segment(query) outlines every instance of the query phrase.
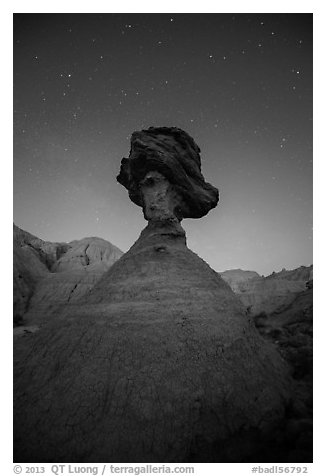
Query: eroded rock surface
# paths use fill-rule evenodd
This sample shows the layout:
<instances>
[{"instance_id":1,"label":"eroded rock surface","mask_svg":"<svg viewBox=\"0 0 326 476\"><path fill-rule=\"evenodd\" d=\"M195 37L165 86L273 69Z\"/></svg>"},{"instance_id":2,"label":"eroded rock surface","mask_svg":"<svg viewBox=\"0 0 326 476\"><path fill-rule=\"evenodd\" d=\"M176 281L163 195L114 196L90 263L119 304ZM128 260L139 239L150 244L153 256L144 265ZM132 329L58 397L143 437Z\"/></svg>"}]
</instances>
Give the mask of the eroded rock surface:
<instances>
[{"instance_id":1,"label":"eroded rock surface","mask_svg":"<svg viewBox=\"0 0 326 476\"><path fill-rule=\"evenodd\" d=\"M68 244L46 242L27 232L21 229L14 224L13 229L13 286L14 324L21 324L24 316L30 306L30 302L39 282L46 278L50 273L51 266L61 255L67 248Z\"/></svg>"},{"instance_id":2,"label":"eroded rock surface","mask_svg":"<svg viewBox=\"0 0 326 476\"><path fill-rule=\"evenodd\" d=\"M277 273L273 272L270 276L264 277L253 271L231 270L220 273L221 277L230 285L233 291L237 294L244 305L250 312L253 317L262 312L269 314L276 312L289 305L296 299L298 293L306 290L306 283L312 279L313 269L312 265L307 267L303 266L293 270L283 270Z\"/></svg>"},{"instance_id":3,"label":"eroded rock surface","mask_svg":"<svg viewBox=\"0 0 326 476\"><path fill-rule=\"evenodd\" d=\"M247 271L239 269L233 269L231 270L227 270L223 272L220 272L222 279L228 283L233 291L240 294L244 288L245 288L249 281L256 279L260 280L261 276L257 272L253 271Z\"/></svg>"},{"instance_id":4,"label":"eroded rock surface","mask_svg":"<svg viewBox=\"0 0 326 476\"><path fill-rule=\"evenodd\" d=\"M292 441L292 459L306 461L311 458L312 452L313 420L313 281L309 280L304 291L298 292L290 303L280 304L276 311L269 313L264 311L254 317L257 328L263 337L276 345L280 353L289 364L294 383L294 397L285 431L286 438ZM303 266L293 272L287 272L297 279L305 278L309 275Z\"/></svg>"}]
</instances>

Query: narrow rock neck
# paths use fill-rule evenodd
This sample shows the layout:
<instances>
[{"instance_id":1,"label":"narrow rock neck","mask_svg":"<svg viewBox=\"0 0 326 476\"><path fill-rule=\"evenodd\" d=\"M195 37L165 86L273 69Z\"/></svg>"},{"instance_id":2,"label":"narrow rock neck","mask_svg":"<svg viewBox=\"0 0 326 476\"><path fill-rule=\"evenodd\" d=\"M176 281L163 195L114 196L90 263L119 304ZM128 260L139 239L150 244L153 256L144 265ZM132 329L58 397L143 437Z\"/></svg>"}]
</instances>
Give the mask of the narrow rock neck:
<instances>
[{"instance_id":1,"label":"narrow rock neck","mask_svg":"<svg viewBox=\"0 0 326 476\"><path fill-rule=\"evenodd\" d=\"M150 220L146 228L141 233L138 239L132 247L132 251L138 251L141 249L151 247L156 251L162 251L170 249L168 248L181 249L186 249L186 234L180 223L176 220L164 220L161 219L157 220Z\"/></svg>"},{"instance_id":2,"label":"narrow rock neck","mask_svg":"<svg viewBox=\"0 0 326 476\"><path fill-rule=\"evenodd\" d=\"M143 213L146 220L158 222L159 221L174 221L177 223L182 220L181 209L180 205L182 200L181 198L172 185L162 174L157 171L149 171L140 183L140 187L143 205Z\"/></svg>"},{"instance_id":3,"label":"narrow rock neck","mask_svg":"<svg viewBox=\"0 0 326 476\"><path fill-rule=\"evenodd\" d=\"M186 237L185 232L180 223L182 219L180 211L181 198L167 178L157 171L149 171L140 183L140 189L142 198L143 212L145 218L148 222L147 226L142 232L139 238L131 249L135 250L140 250L144 248L152 247L156 251L162 251L173 248L186 248Z\"/></svg>"}]
</instances>

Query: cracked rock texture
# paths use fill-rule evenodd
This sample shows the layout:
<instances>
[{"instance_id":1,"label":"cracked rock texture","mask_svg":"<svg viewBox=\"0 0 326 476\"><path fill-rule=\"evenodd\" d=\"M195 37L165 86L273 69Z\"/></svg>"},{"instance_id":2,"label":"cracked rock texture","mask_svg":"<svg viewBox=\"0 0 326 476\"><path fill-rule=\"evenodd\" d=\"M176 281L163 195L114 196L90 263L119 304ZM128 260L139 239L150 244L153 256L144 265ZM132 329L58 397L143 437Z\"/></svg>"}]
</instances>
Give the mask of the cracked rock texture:
<instances>
[{"instance_id":1,"label":"cracked rock texture","mask_svg":"<svg viewBox=\"0 0 326 476\"><path fill-rule=\"evenodd\" d=\"M139 183L131 176L128 189L132 199L140 200L149 222L134 245L103 275L90 292L77 301L66 304L54 319L47 321L38 331L16 339L14 370L14 462L23 462L273 462L288 461L288 453L282 442L286 416L291 394L291 383L288 366L271 343L265 341L259 334L240 301L220 276L187 247L185 234L179 222L187 213L206 214L214 202L201 190L217 190L201 184L197 190L198 149L187 139L179 154L173 153L173 164L177 161L191 178L182 189L178 166L156 169L156 158L139 173ZM150 158L152 149L168 152L176 142L165 141L166 129L141 137L140 150L146 141ZM183 196L179 212L173 206L175 196ZM188 201L189 182L195 192ZM175 169L177 180L169 179ZM138 135L132 138L132 149ZM197 195L200 203L194 206ZM179 140L183 135L177 130Z\"/></svg>"}]
</instances>

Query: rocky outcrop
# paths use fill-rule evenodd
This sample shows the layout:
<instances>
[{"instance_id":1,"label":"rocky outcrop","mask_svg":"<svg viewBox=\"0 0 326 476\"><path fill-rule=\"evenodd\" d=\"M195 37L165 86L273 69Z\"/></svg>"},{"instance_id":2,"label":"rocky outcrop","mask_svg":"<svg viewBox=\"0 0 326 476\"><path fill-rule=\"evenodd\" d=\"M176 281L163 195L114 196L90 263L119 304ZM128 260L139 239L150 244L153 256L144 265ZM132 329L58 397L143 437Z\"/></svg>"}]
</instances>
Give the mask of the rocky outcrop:
<instances>
[{"instance_id":1,"label":"rocky outcrop","mask_svg":"<svg viewBox=\"0 0 326 476\"><path fill-rule=\"evenodd\" d=\"M312 281L310 281L305 291L298 293L293 301L287 305L280 306L277 312L268 313L263 312L255 316L256 325L262 335L277 344L285 358L291 365L294 378L297 379L307 378L312 379L312 346L313 324L313 294Z\"/></svg>"},{"instance_id":2,"label":"rocky outcrop","mask_svg":"<svg viewBox=\"0 0 326 476\"><path fill-rule=\"evenodd\" d=\"M173 187L167 174L151 165L141 176L137 193L149 223L136 242L101 278L91 291L79 300L64 307L54 320L49 321L37 332L16 340L15 355L14 461L69 462L195 462L288 461L288 448L284 447L283 432L291 394L291 387L287 365L273 345L262 338L229 286L202 260L187 248L185 234L179 222L182 217L178 210L191 210L195 195L190 202ZM159 144L159 131L150 130L155 137L155 146L164 151L167 129ZM192 154L193 142L189 139L181 149ZM178 141L170 128L169 148Z\"/></svg>"},{"instance_id":3,"label":"rocky outcrop","mask_svg":"<svg viewBox=\"0 0 326 476\"><path fill-rule=\"evenodd\" d=\"M44 279L49 275L51 267L58 257L60 257L68 245L60 243L52 243L46 242L21 229L14 224L13 229L13 263L14 267L13 271L14 291L13 295L14 317L14 324L22 324L23 318L29 307L31 299L36 289L38 283Z\"/></svg>"},{"instance_id":4,"label":"rocky outcrop","mask_svg":"<svg viewBox=\"0 0 326 476\"><path fill-rule=\"evenodd\" d=\"M69 249L70 245L67 243L50 242L42 240L39 238L21 229L14 224L13 227L13 238L15 247L19 247L24 249L28 248L33 251L34 255L37 256L39 261L44 264L47 269L51 271L53 266L60 257Z\"/></svg>"},{"instance_id":5,"label":"rocky outcrop","mask_svg":"<svg viewBox=\"0 0 326 476\"><path fill-rule=\"evenodd\" d=\"M123 253L116 247L107 241L99 238L86 238L68 243L58 243L46 242L23 230L14 225L14 325L20 325L25 324L29 325L42 322L56 312L58 306L77 299L90 290L99 279Z\"/></svg>"},{"instance_id":6,"label":"rocky outcrop","mask_svg":"<svg viewBox=\"0 0 326 476\"><path fill-rule=\"evenodd\" d=\"M253 271L246 271L239 269L231 269L233 270L228 270L220 273L222 279L226 281L230 286L232 290L236 293L240 293L248 282L254 279L259 280L262 278L257 272Z\"/></svg>"},{"instance_id":7,"label":"rocky outcrop","mask_svg":"<svg viewBox=\"0 0 326 476\"><path fill-rule=\"evenodd\" d=\"M313 416L313 291L312 280L309 280L305 291L299 292L290 304L282 305L275 311L271 313L262 312L254 317L258 331L266 340L275 344L283 357L289 364L294 382L294 392L295 396L291 410L288 414L288 419L285 431L286 438L292 441L292 459L296 460L300 457L302 461L308 461L312 454Z\"/></svg>"},{"instance_id":8,"label":"rocky outcrop","mask_svg":"<svg viewBox=\"0 0 326 476\"><path fill-rule=\"evenodd\" d=\"M36 253L31 248L27 247L20 248L20 247L14 245L13 250L13 317L14 325L20 325L23 321L23 317L27 310L31 299L36 288L37 283L43 278L47 276L48 272L47 268L40 261Z\"/></svg>"},{"instance_id":9,"label":"rocky outcrop","mask_svg":"<svg viewBox=\"0 0 326 476\"><path fill-rule=\"evenodd\" d=\"M65 254L58 259L52 269L54 272L59 273L76 270L78 271L87 268L89 272L94 268L102 267L103 271L109 269L110 266L122 256L121 250L107 241L96 237L91 237L73 241L69 243L69 248Z\"/></svg>"},{"instance_id":10,"label":"rocky outcrop","mask_svg":"<svg viewBox=\"0 0 326 476\"><path fill-rule=\"evenodd\" d=\"M307 267L303 266L293 270L283 270L278 273L273 273L266 277L259 276L257 273L238 270L231 270L220 273L222 278L229 283L234 292L236 293L246 308L252 315L256 315L265 312L269 314L291 304L298 294L306 289L306 284L312 277L312 266Z\"/></svg>"},{"instance_id":11,"label":"rocky outcrop","mask_svg":"<svg viewBox=\"0 0 326 476\"><path fill-rule=\"evenodd\" d=\"M306 282L313 279L313 266L311 265L309 266L301 266L298 268L291 270L286 270L284 267L281 272L275 273L277 272L273 272L269 277L268 275L266 279L274 279L292 281L302 282Z\"/></svg>"}]
</instances>

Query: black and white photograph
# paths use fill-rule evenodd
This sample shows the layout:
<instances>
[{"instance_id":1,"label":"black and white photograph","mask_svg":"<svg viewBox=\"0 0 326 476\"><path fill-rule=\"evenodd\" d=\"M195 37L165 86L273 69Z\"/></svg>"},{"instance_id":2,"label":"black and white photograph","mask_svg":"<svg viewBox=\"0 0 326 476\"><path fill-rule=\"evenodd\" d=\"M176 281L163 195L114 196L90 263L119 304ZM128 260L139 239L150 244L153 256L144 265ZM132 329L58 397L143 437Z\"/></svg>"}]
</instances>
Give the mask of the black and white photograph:
<instances>
[{"instance_id":1,"label":"black and white photograph","mask_svg":"<svg viewBox=\"0 0 326 476\"><path fill-rule=\"evenodd\" d=\"M13 462L19 468L50 463L51 474L68 474L68 470L101 475L86 469L98 464L137 464L154 473L153 466L180 469L171 472L193 473L197 463L250 463L246 473L286 464L304 473L313 461L313 12L233 13L163 12L101 13L101 12L13 12ZM52 470L66 464L66 473Z\"/></svg>"}]
</instances>

